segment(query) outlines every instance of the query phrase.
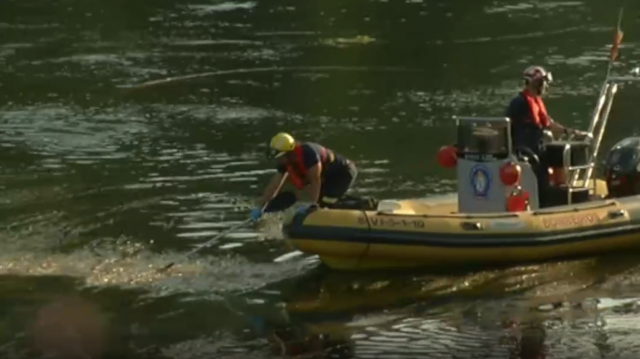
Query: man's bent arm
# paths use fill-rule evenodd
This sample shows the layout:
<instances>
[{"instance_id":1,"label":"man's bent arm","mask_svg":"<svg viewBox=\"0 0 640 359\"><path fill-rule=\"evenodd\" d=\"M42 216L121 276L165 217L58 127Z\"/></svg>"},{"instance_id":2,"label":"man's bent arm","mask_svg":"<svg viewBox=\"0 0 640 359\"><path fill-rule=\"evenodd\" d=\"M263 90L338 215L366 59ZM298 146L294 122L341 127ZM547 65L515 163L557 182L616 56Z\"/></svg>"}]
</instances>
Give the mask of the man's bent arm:
<instances>
[{"instance_id":1,"label":"man's bent arm","mask_svg":"<svg viewBox=\"0 0 640 359\"><path fill-rule=\"evenodd\" d=\"M551 120L550 123L550 127L551 131L557 134L562 134L566 131L570 131L571 130L567 128L561 124L555 121Z\"/></svg>"}]
</instances>

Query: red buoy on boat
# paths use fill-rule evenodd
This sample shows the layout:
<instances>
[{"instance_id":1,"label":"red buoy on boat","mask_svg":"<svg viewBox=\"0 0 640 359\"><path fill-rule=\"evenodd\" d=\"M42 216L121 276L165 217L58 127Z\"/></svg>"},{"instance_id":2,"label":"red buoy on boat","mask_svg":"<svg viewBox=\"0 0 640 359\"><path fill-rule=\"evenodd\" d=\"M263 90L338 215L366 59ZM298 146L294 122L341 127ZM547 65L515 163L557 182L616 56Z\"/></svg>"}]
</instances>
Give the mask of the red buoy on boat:
<instances>
[{"instance_id":1,"label":"red buoy on boat","mask_svg":"<svg viewBox=\"0 0 640 359\"><path fill-rule=\"evenodd\" d=\"M512 186L518 184L521 178L521 171L522 173L521 167L516 163L512 162L508 162L500 167L499 173L500 179L503 184L508 186Z\"/></svg>"},{"instance_id":2,"label":"red buoy on boat","mask_svg":"<svg viewBox=\"0 0 640 359\"><path fill-rule=\"evenodd\" d=\"M529 193L526 191L518 190L512 192L508 197L506 201L506 210L509 212L520 212L528 210L529 204Z\"/></svg>"},{"instance_id":3,"label":"red buoy on boat","mask_svg":"<svg viewBox=\"0 0 640 359\"><path fill-rule=\"evenodd\" d=\"M439 165L445 168L451 168L456 166L457 162L457 150L455 146L444 146L439 149L437 156L437 160Z\"/></svg>"}]
</instances>

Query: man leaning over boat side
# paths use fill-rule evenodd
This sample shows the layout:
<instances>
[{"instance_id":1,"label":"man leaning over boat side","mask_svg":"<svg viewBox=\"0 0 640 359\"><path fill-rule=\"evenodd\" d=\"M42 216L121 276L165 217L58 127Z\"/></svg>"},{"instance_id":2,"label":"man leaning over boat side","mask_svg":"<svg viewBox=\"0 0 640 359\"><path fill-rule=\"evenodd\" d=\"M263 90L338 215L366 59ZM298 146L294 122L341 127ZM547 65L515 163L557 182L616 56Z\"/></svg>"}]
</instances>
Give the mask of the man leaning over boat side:
<instances>
[{"instance_id":1,"label":"man leaning over boat side","mask_svg":"<svg viewBox=\"0 0 640 359\"><path fill-rule=\"evenodd\" d=\"M332 205L345 195L353 185L357 176L357 170L355 163L343 156L325 147L313 142L298 142L289 134L282 132L276 135L271 139L269 147L269 157L277 161L277 169L258 204L261 207L273 197L285 173L288 173L288 179L298 190L307 189L310 195L312 203L324 207ZM257 207L251 211L251 217L256 221L261 215L261 209Z\"/></svg>"}]
</instances>

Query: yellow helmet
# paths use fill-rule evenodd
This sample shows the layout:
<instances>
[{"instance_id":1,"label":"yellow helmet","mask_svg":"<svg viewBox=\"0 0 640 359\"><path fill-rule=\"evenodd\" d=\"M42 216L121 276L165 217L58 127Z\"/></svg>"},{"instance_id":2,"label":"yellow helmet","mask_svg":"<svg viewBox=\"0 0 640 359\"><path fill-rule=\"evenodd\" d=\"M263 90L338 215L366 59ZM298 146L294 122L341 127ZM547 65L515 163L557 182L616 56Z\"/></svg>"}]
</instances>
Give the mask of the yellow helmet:
<instances>
[{"instance_id":1,"label":"yellow helmet","mask_svg":"<svg viewBox=\"0 0 640 359\"><path fill-rule=\"evenodd\" d=\"M294 150L295 146L295 141L293 137L287 133L281 132L276 135L272 138L270 142L269 147L272 157L276 158L281 156L287 152Z\"/></svg>"}]
</instances>

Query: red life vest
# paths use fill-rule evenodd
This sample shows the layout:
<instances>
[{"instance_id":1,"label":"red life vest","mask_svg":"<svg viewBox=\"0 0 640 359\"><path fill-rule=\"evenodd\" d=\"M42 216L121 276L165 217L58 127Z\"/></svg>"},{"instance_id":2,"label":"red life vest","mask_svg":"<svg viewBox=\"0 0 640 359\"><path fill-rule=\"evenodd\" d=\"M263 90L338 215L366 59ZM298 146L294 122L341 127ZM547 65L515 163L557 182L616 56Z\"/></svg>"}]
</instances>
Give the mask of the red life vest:
<instances>
[{"instance_id":1,"label":"red life vest","mask_svg":"<svg viewBox=\"0 0 640 359\"><path fill-rule=\"evenodd\" d=\"M521 93L528 103L531 113L531 120L537 127L544 128L549 126L551 122L549 117L545 106L543 101L539 96L535 96L528 91L529 90L525 90Z\"/></svg>"},{"instance_id":2,"label":"red life vest","mask_svg":"<svg viewBox=\"0 0 640 359\"><path fill-rule=\"evenodd\" d=\"M302 144L296 144L293 151L294 151L295 159L292 165L286 165L286 170L289 176L291 182L297 189L302 189L306 186L307 182L307 175L308 171L304 164L304 159L302 147ZM327 156L327 150L323 147L321 147L320 162L324 164Z\"/></svg>"}]
</instances>

